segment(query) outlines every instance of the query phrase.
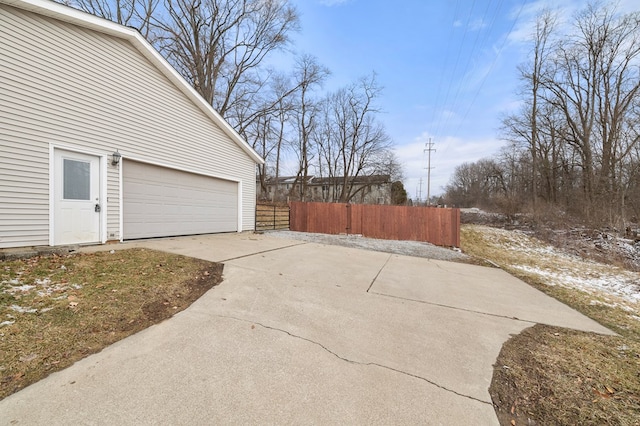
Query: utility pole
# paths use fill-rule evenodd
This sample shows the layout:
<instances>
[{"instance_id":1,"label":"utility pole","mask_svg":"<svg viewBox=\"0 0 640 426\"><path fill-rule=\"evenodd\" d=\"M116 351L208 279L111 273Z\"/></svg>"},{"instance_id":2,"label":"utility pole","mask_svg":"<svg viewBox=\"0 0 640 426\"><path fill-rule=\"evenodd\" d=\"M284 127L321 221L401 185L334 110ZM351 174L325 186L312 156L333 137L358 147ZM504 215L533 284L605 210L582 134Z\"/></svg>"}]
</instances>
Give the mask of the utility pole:
<instances>
[{"instance_id":1,"label":"utility pole","mask_svg":"<svg viewBox=\"0 0 640 426\"><path fill-rule=\"evenodd\" d=\"M423 181L422 176L419 181L419 185L417 193L417 198L418 204L420 204L422 195L422 183Z\"/></svg>"},{"instance_id":2,"label":"utility pole","mask_svg":"<svg viewBox=\"0 0 640 426\"><path fill-rule=\"evenodd\" d=\"M424 152L428 153L427 154L427 205L430 205L430 183L431 161L431 153L432 151L436 151L433 147L435 143L431 142L431 138L429 138L429 142L425 144L425 148Z\"/></svg>"}]
</instances>

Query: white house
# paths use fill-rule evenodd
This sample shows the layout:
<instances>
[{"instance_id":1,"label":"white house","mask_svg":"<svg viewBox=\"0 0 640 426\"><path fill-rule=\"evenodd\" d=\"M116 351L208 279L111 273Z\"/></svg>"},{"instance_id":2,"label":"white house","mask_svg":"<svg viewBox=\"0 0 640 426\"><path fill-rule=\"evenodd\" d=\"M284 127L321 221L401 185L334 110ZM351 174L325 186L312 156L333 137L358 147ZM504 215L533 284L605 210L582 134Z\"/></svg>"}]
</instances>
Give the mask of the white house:
<instances>
[{"instance_id":1,"label":"white house","mask_svg":"<svg viewBox=\"0 0 640 426\"><path fill-rule=\"evenodd\" d=\"M0 0L0 248L28 246L98 243L114 240L250 230L254 228L255 202L255 165L264 161L188 84L137 31L47 0Z\"/></svg>"}]
</instances>

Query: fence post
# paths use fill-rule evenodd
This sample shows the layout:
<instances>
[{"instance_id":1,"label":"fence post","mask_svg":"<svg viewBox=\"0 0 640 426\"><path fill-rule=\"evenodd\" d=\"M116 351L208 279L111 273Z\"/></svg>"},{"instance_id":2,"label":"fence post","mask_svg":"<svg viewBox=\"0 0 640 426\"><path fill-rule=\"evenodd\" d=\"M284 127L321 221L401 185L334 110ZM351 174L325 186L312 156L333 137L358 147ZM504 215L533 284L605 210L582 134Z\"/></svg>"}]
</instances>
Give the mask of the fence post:
<instances>
[{"instance_id":1,"label":"fence post","mask_svg":"<svg viewBox=\"0 0 640 426\"><path fill-rule=\"evenodd\" d=\"M351 226L351 222L352 218L351 213L351 204L346 204L347 214L346 234L348 235L350 234Z\"/></svg>"},{"instance_id":2,"label":"fence post","mask_svg":"<svg viewBox=\"0 0 640 426\"><path fill-rule=\"evenodd\" d=\"M461 238L460 234L461 230L460 221L460 209L456 208L455 210L456 218L456 228L455 226L456 232L456 243L457 243L456 247L460 247L461 243L460 238Z\"/></svg>"}]
</instances>

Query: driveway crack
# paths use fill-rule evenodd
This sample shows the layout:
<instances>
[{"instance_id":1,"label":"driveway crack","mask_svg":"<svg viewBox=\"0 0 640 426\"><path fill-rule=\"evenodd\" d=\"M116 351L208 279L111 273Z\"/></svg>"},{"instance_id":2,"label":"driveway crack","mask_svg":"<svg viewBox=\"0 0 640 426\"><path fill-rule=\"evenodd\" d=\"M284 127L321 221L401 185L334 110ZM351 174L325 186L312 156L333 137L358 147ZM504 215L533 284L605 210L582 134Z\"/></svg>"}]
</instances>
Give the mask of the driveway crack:
<instances>
[{"instance_id":1,"label":"driveway crack","mask_svg":"<svg viewBox=\"0 0 640 426\"><path fill-rule=\"evenodd\" d=\"M496 314L465 308L455 306L432 302L421 300L398 296L383 293L375 292L370 293L379 296L408 301L422 304L434 306L466 312L493 317L494 317L523 322L531 324L537 324L537 322L530 320L522 319L517 317L505 315Z\"/></svg>"},{"instance_id":2,"label":"driveway crack","mask_svg":"<svg viewBox=\"0 0 640 426\"><path fill-rule=\"evenodd\" d=\"M390 254L383 265L382 266L377 273L370 284L370 285L367 290L367 294L368 293L377 279L380 274L386 266L390 260L392 256L392 254Z\"/></svg>"},{"instance_id":3,"label":"driveway crack","mask_svg":"<svg viewBox=\"0 0 640 426\"><path fill-rule=\"evenodd\" d=\"M257 255L266 253L285 249L297 246L309 244L308 242L304 242L300 243L297 243L271 249L264 250L259 252L253 252L249 254L221 260L217 262L222 263L234 260L240 259Z\"/></svg>"},{"instance_id":4,"label":"driveway crack","mask_svg":"<svg viewBox=\"0 0 640 426\"><path fill-rule=\"evenodd\" d=\"M226 315L215 315L215 316L257 325L265 329L283 333L291 337L305 341L321 348L328 353L345 362L356 365L377 367L388 370L423 381L442 390L473 401L492 406L492 403L475 397L458 392L445 386L439 384L427 378L411 373L392 367L373 362L365 362L357 361L343 357L330 349L321 343L305 337L295 334L283 329L271 326L254 321Z\"/></svg>"}]
</instances>

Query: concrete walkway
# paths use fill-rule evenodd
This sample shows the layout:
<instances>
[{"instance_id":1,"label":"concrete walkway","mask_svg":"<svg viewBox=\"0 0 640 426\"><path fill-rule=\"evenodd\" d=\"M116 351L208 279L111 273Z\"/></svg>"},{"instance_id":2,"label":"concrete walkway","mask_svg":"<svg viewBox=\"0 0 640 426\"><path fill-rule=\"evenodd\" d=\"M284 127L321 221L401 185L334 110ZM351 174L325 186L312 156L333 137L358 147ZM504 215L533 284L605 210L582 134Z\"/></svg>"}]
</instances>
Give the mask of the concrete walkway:
<instances>
[{"instance_id":1,"label":"concrete walkway","mask_svg":"<svg viewBox=\"0 0 640 426\"><path fill-rule=\"evenodd\" d=\"M498 269L271 238L267 235L234 234L157 240L86 249L97 250L142 246L225 263L224 282L173 318L115 344L1 401L0 424L132 424L387 424L498 425L488 392L494 362L505 340L537 322L609 334L609 330Z\"/></svg>"}]
</instances>

